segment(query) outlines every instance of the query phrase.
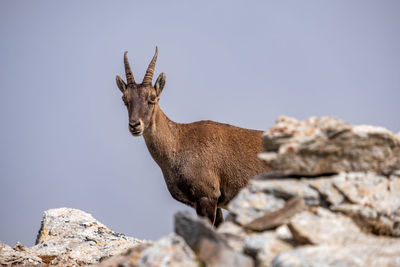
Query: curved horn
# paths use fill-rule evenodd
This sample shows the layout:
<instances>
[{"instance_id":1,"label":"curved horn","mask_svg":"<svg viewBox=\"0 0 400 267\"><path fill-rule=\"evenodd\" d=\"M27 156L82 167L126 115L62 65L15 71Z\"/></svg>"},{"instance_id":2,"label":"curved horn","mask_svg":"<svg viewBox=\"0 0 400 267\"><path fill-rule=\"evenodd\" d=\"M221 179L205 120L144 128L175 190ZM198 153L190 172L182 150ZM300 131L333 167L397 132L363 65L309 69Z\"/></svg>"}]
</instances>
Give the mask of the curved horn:
<instances>
[{"instance_id":1,"label":"curved horn","mask_svg":"<svg viewBox=\"0 0 400 267\"><path fill-rule=\"evenodd\" d=\"M158 47L156 46L155 54L154 55L148 67L144 78L142 83L145 84L152 84L152 82L154 71L155 66L158 54Z\"/></svg>"},{"instance_id":2,"label":"curved horn","mask_svg":"<svg viewBox=\"0 0 400 267\"><path fill-rule=\"evenodd\" d=\"M125 70L127 82L128 85L132 84L132 85L136 84L136 83L133 76L132 71L130 67L130 66L127 55L127 53L129 52L125 51L124 56L124 60Z\"/></svg>"}]
</instances>

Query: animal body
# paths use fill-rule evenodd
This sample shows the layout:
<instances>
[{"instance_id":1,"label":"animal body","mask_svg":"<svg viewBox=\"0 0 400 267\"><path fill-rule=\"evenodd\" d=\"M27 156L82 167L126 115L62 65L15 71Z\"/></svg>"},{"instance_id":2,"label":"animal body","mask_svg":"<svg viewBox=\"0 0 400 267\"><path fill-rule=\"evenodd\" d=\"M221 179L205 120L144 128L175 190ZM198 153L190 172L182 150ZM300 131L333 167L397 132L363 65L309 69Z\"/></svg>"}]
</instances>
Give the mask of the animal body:
<instances>
[{"instance_id":1,"label":"animal body","mask_svg":"<svg viewBox=\"0 0 400 267\"><path fill-rule=\"evenodd\" d=\"M126 51L124 55L124 62L127 82L117 75L116 80L117 86L123 94L122 98L128 110L129 124L129 130L133 136L143 136L148 149L153 158L161 169L169 191L173 198L196 209L197 215L206 217L217 227L223 220L221 208L225 208L229 201L238 193L240 189L246 186L250 178L257 174L268 171L268 167L263 162L257 158L257 154L262 150L262 141L261 137L262 131L245 129L226 124L210 121L201 121L190 123L177 123L169 119L163 112L158 103L165 84L166 78L165 74L161 73L153 86L152 80L158 53L157 49L149 65L142 83L136 83L129 64Z\"/></svg>"}]
</instances>

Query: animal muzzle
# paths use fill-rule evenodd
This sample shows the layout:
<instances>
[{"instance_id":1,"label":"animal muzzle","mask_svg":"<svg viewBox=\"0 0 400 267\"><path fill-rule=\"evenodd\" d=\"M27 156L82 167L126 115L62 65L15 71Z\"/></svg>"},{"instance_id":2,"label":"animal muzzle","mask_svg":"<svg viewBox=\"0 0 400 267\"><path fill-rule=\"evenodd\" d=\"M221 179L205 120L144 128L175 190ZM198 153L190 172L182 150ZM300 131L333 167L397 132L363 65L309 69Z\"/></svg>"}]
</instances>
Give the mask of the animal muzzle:
<instances>
[{"instance_id":1,"label":"animal muzzle","mask_svg":"<svg viewBox=\"0 0 400 267\"><path fill-rule=\"evenodd\" d=\"M141 120L136 120L138 121L133 121L129 122L129 131L135 136L137 136L142 135L143 131L143 124Z\"/></svg>"}]
</instances>

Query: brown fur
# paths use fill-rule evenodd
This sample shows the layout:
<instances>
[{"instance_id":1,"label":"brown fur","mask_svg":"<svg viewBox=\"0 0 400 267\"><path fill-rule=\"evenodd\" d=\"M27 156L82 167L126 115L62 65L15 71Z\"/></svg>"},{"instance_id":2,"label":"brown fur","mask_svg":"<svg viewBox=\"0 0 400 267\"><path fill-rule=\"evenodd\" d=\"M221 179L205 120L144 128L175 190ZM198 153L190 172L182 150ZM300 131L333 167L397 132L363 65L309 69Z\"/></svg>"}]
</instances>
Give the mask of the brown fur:
<instances>
[{"instance_id":1,"label":"brown fur","mask_svg":"<svg viewBox=\"0 0 400 267\"><path fill-rule=\"evenodd\" d=\"M262 151L261 131L246 129L211 121L201 121L185 124L173 122L164 114L158 104L159 97L165 83L165 75L161 73L154 86L148 83L136 84L133 79L127 84L117 75L117 85L123 93L123 99L127 106L130 120L130 130L134 136L143 135L149 151L154 159L162 170L167 187L173 198L195 208L198 214L209 218L216 226L223 220L220 208L224 208L228 203L248 182L250 178L257 174L267 171L268 167L263 162L257 158L257 153ZM151 78L157 56L157 50L147 72L152 74L147 79Z\"/></svg>"}]
</instances>

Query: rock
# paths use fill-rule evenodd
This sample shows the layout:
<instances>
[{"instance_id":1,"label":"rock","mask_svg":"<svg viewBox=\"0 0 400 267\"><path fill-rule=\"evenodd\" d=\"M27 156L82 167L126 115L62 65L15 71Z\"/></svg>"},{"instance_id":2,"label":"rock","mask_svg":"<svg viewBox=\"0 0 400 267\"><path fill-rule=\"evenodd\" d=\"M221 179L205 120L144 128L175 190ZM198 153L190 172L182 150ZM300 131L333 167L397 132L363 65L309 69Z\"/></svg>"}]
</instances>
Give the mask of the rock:
<instances>
[{"instance_id":1,"label":"rock","mask_svg":"<svg viewBox=\"0 0 400 267\"><path fill-rule=\"evenodd\" d=\"M217 230L218 234L222 236L226 242L228 246L228 247L237 252L242 252L243 250L244 241L247 235L246 230L234 223L229 221L226 221L219 225L219 226Z\"/></svg>"},{"instance_id":2,"label":"rock","mask_svg":"<svg viewBox=\"0 0 400 267\"><path fill-rule=\"evenodd\" d=\"M153 245L153 243L144 243L131 248L121 254L112 256L102 261L98 264L91 266L106 267L119 267L123 266L128 267L135 267L139 266L139 259L141 258L142 252Z\"/></svg>"},{"instance_id":3,"label":"rock","mask_svg":"<svg viewBox=\"0 0 400 267\"><path fill-rule=\"evenodd\" d=\"M311 244L315 245L326 244L340 244L345 245L351 243L364 241L366 239L357 226L350 218L340 214L333 213L326 209L319 207L313 209L313 212L308 211L304 211L293 216L288 225L295 241L300 244Z\"/></svg>"},{"instance_id":4,"label":"rock","mask_svg":"<svg viewBox=\"0 0 400 267\"><path fill-rule=\"evenodd\" d=\"M247 237L244 242L244 252L248 255L252 256L255 260L256 266L260 267L264 267L270 266L272 261L276 255L282 252L289 250L293 248L289 243L282 241L274 231L268 231L268 232L252 234Z\"/></svg>"},{"instance_id":5,"label":"rock","mask_svg":"<svg viewBox=\"0 0 400 267\"><path fill-rule=\"evenodd\" d=\"M320 196L317 190L313 189L309 184L310 183L308 179L272 179L267 176L260 175L253 180L251 180L247 188L241 190L237 196L228 204L228 209L236 222L242 225L246 225L270 212L274 212L284 207L286 200L296 197L303 198L306 203L310 205L318 205L320 201Z\"/></svg>"},{"instance_id":6,"label":"rock","mask_svg":"<svg viewBox=\"0 0 400 267\"><path fill-rule=\"evenodd\" d=\"M364 126L353 126L348 123L332 117L312 117L304 121L300 122L292 118L284 117L279 117L275 125L263 134L263 140L264 152L259 155L274 171L287 175L295 175L314 176L328 173L351 172L363 172L370 171L385 174L389 174L400 169L400 138L382 127Z\"/></svg>"},{"instance_id":7,"label":"rock","mask_svg":"<svg viewBox=\"0 0 400 267\"><path fill-rule=\"evenodd\" d=\"M15 265L39 265L42 263L42 259L37 256L32 252L28 249L24 248L22 251L18 250L18 245L15 249L1 242L0 243L0 265L6 266Z\"/></svg>"},{"instance_id":8,"label":"rock","mask_svg":"<svg viewBox=\"0 0 400 267\"><path fill-rule=\"evenodd\" d=\"M377 266L383 267L400 266L400 244L392 244L383 246L380 244L377 245L371 244L366 245L362 244L356 244L354 245L340 246L336 245L306 246L298 248L281 253L273 260L272 265L274 267L290 267L294 266L299 267L310 267L333 266L350 266L354 267Z\"/></svg>"},{"instance_id":9,"label":"rock","mask_svg":"<svg viewBox=\"0 0 400 267\"><path fill-rule=\"evenodd\" d=\"M369 172L367 173L343 173L337 176L332 179L332 185L344 196L347 201L337 202L331 207L331 210L343 212L352 217L353 220L366 230L374 233L400 237L400 177L392 176L390 178Z\"/></svg>"},{"instance_id":10,"label":"rock","mask_svg":"<svg viewBox=\"0 0 400 267\"><path fill-rule=\"evenodd\" d=\"M253 267L255 262L249 257L229 249L225 246L214 242L208 239L202 239L199 246L199 258L209 267Z\"/></svg>"},{"instance_id":11,"label":"rock","mask_svg":"<svg viewBox=\"0 0 400 267\"><path fill-rule=\"evenodd\" d=\"M281 208L285 205L285 200L274 196L275 195L267 194L261 191L254 191L254 188L251 188L251 184L255 181L251 181L249 187L242 189L239 193L228 205L228 209L230 213L236 222L242 225L244 225L262 216L268 212L272 212Z\"/></svg>"},{"instance_id":12,"label":"rock","mask_svg":"<svg viewBox=\"0 0 400 267\"><path fill-rule=\"evenodd\" d=\"M157 241L151 246L146 249L142 252L138 262L138 266L152 266L156 267L161 266L172 266L170 267L186 266L190 267L191 266L195 267L199 266L199 265L193 252L185 242L183 238L175 234L171 234L165 237L164 237Z\"/></svg>"},{"instance_id":13,"label":"rock","mask_svg":"<svg viewBox=\"0 0 400 267\"><path fill-rule=\"evenodd\" d=\"M295 214L303 209L305 204L303 198L296 197L291 199L286 203L284 207L278 210L268 213L261 217L249 223L244 226L245 229L249 229L255 231L263 231L272 229L284 224Z\"/></svg>"},{"instance_id":14,"label":"rock","mask_svg":"<svg viewBox=\"0 0 400 267\"><path fill-rule=\"evenodd\" d=\"M250 190L253 192L261 192L268 193L273 195L277 198L281 198L287 200L292 198L297 197L303 198L305 202L309 205L318 205L320 201L318 192L309 186L309 180L307 179L275 178L271 178L267 176L260 175L254 180L250 183Z\"/></svg>"},{"instance_id":15,"label":"rock","mask_svg":"<svg viewBox=\"0 0 400 267\"><path fill-rule=\"evenodd\" d=\"M98 263L100 261L113 255L119 254L125 251L129 248L145 243L145 242L113 231L93 218L90 214L84 212L76 209L61 208L59 209L52 209L45 212L42 220L41 227L38 234L35 247L27 248L19 243L12 249L7 247L1 250L0 263L5 264L41 265L39 264L77 266L81 265Z\"/></svg>"},{"instance_id":16,"label":"rock","mask_svg":"<svg viewBox=\"0 0 400 267\"><path fill-rule=\"evenodd\" d=\"M291 243L293 243L293 235L292 235L290 230L286 224L285 224L283 225L282 225L277 228L276 228L275 232L278 238L284 241Z\"/></svg>"},{"instance_id":17,"label":"rock","mask_svg":"<svg viewBox=\"0 0 400 267\"><path fill-rule=\"evenodd\" d=\"M372 208L367 206L356 205L350 204L343 204L330 208L333 210L347 215L352 218L354 222L355 222L365 231L380 235L386 235L391 236L400 237L400 231L399 226L400 221L398 216L386 216L378 212Z\"/></svg>"},{"instance_id":18,"label":"rock","mask_svg":"<svg viewBox=\"0 0 400 267\"><path fill-rule=\"evenodd\" d=\"M111 257L97 265L99 267L119 267L123 266L128 267L139 267L144 266L149 267L168 266L172 267L177 266L191 266L195 267L199 266L199 262L193 252L181 237L173 233L160 239L151 244L143 244L134 247L123 253L123 254Z\"/></svg>"},{"instance_id":19,"label":"rock","mask_svg":"<svg viewBox=\"0 0 400 267\"><path fill-rule=\"evenodd\" d=\"M175 233L183 237L187 244L196 252L198 252L201 239L207 239L216 243L219 245L226 245L226 241L217 233L207 219L198 217L199 216L194 215L188 211L176 213L174 217L174 225Z\"/></svg>"},{"instance_id":20,"label":"rock","mask_svg":"<svg viewBox=\"0 0 400 267\"><path fill-rule=\"evenodd\" d=\"M336 180L341 180L345 179L345 175L346 174L342 173L336 176L324 177L318 177L314 179L309 180L309 186L310 186L316 190L320 195L320 199L326 203L321 203L321 204L330 205L338 205L346 201L345 196L334 186L333 181Z\"/></svg>"},{"instance_id":21,"label":"rock","mask_svg":"<svg viewBox=\"0 0 400 267\"><path fill-rule=\"evenodd\" d=\"M32 249L42 258L54 258L56 263L58 255L67 254L71 261L80 264L91 264L99 262L102 259L121 253L129 248L137 245L143 243L141 240L126 236L122 234L113 231L93 218L90 214L75 209L62 208L45 211L41 227L38 234L36 244Z\"/></svg>"},{"instance_id":22,"label":"rock","mask_svg":"<svg viewBox=\"0 0 400 267\"><path fill-rule=\"evenodd\" d=\"M349 216L361 227L367 231L372 233L400 237L400 202L400 177L395 175L387 176L380 175L370 172L365 173L340 173L336 175L307 178L286 178L278 179L263 175L258 176L256 180L252 180L247 188L243 189L231 202L228 207L236 222L243 225L247 225L252 221L259 220L269 212L276 212L283 207L285 200L292 196L301 197L310 206L321 206L330 209L331 211L344 213ZM257 230L253 226L252 230Z\"/></svg>"}]
</instances>

